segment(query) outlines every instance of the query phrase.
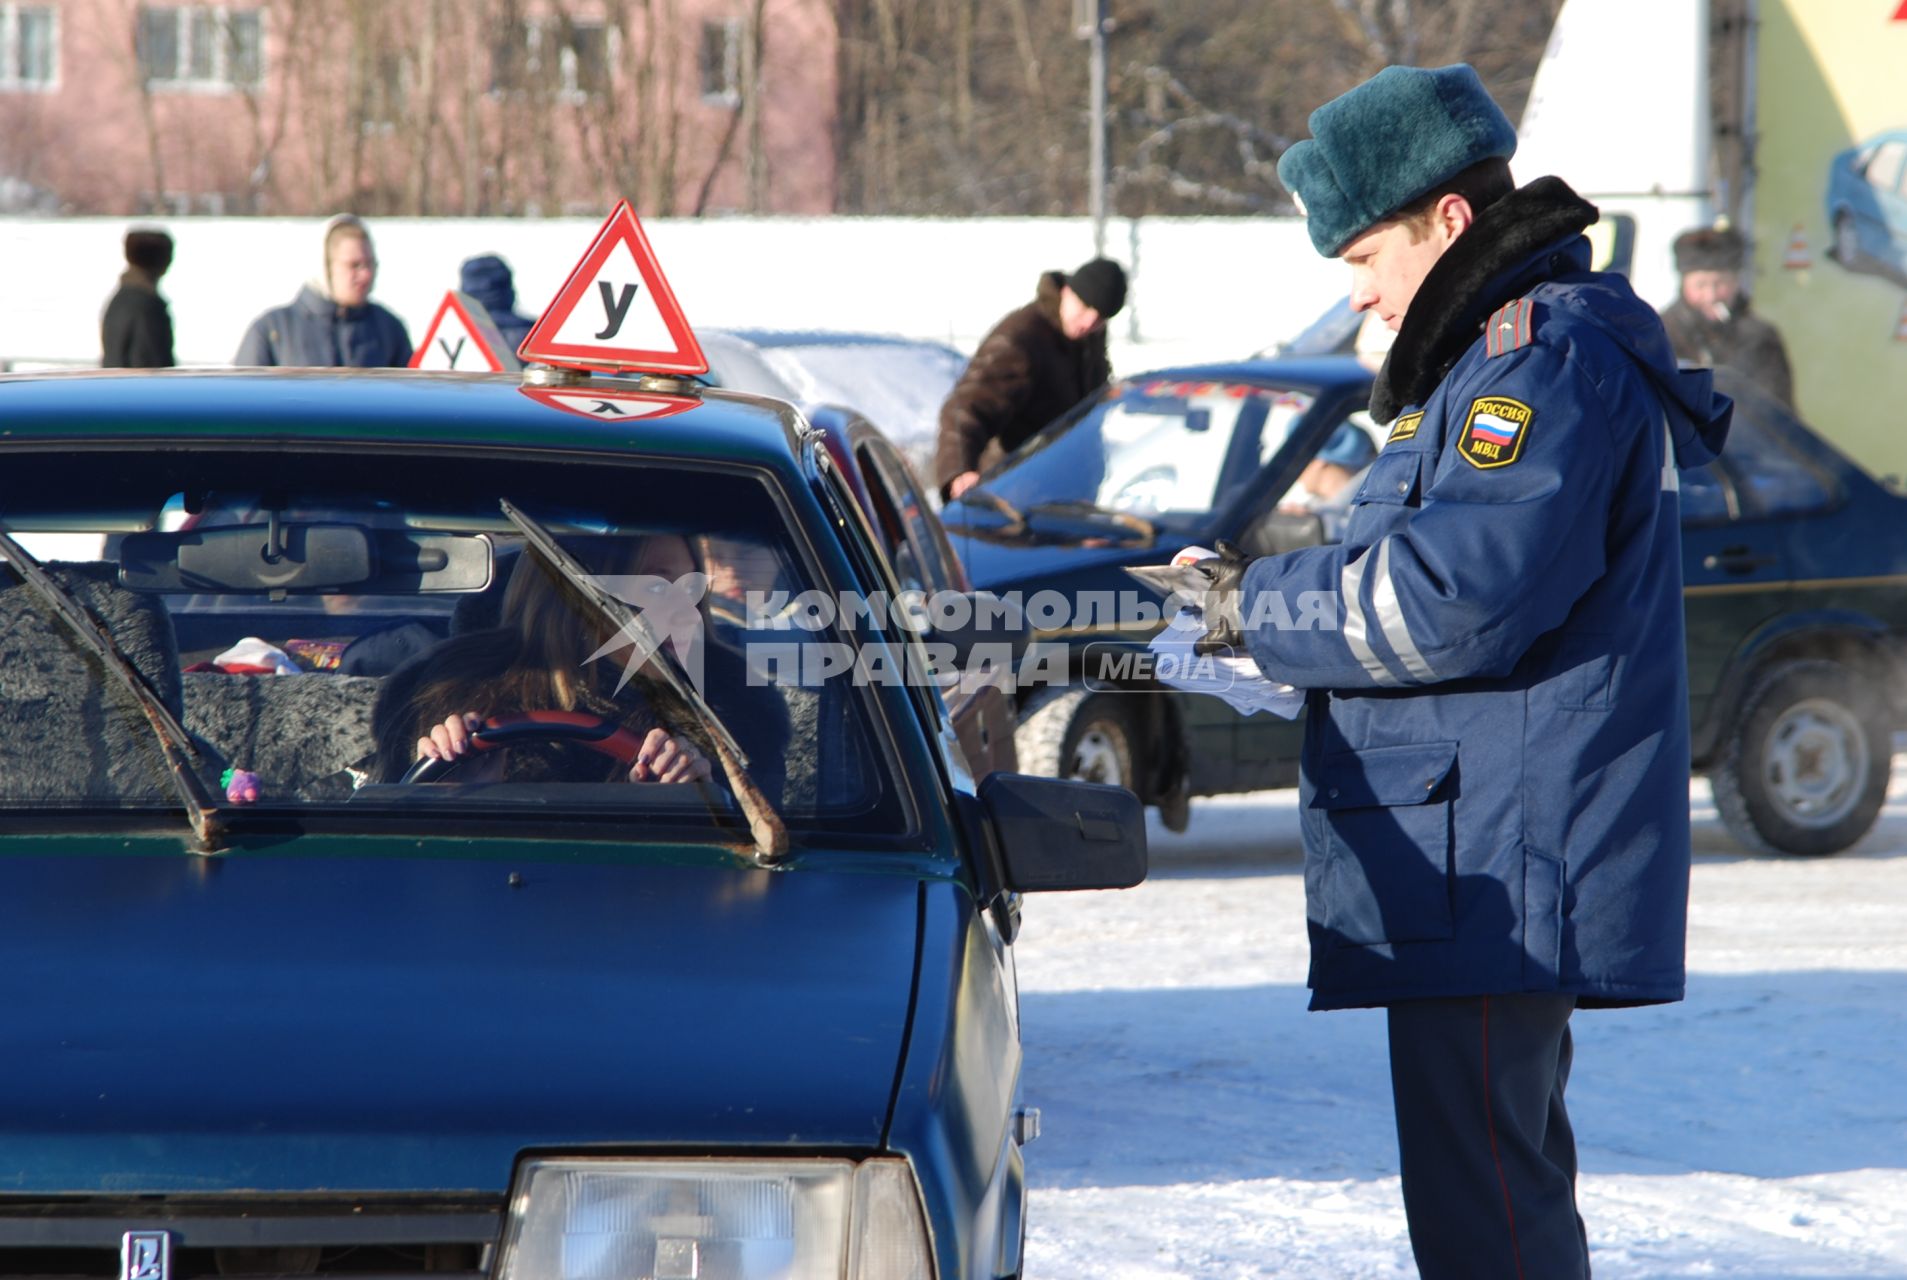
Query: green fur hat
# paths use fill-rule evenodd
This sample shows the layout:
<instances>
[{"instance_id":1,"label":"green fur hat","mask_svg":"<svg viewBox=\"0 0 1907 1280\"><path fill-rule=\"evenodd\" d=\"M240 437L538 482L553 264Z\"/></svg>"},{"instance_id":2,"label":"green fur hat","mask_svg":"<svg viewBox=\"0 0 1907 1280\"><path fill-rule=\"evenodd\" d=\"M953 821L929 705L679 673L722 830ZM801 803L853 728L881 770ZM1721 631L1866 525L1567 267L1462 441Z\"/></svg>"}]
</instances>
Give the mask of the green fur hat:
<instances>
[{"instance_id":1,"label":"green fur hat","mask_svg":"<svg viewBox=\"0 0 1907 1280\"><path fill-rule=\"evenodd\" d=\"M1308 120L1313 137L1293 144L1278 160L1278 175L1306 213L1310 238L1321 255L1334 258L1352 240L1415 199L1482 160L1513 156L1516 146L1516 131L1468 64L1433 69L1392 66L1314 111Z\"/></svg>"}]
</instances>

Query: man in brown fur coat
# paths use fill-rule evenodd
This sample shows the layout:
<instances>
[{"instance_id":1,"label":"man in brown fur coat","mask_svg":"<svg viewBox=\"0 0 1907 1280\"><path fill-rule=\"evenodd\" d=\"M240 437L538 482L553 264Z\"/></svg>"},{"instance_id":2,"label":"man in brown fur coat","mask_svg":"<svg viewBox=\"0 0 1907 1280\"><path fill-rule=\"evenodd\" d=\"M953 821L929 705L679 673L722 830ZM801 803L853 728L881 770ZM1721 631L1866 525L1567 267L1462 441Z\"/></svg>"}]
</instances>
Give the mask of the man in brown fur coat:
<instances>
[{"instance_id":1,"label":"man in brown fur coat","mask_svg":"<svg viewBox=\"0 0 1907 1280\"><path fill-rule=\"evenodd\" d=\"M978 481L981 473L1108 381L1111 369L1106 351L1105 325L1124 305L1127 279L1122 268L1110 259L1096 258L1070 274L1049 270L1041 276L1034 301L1005 316L985 338L941 410L936 459L936 479L943 499L957 498Z\"/></svg>"}]
</instances>

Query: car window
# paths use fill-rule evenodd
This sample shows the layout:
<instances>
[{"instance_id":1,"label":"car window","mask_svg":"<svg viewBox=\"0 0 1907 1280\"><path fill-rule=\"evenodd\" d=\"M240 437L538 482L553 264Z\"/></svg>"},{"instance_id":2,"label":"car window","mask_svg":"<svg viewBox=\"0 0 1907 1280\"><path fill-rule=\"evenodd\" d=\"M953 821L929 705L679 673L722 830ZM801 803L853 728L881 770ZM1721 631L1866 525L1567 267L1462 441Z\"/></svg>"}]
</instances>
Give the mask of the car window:
<instances>
[{"instance_id":1,"label":"car window","mask_svg":"<svg viewBox=\"0 0 1907 1280\"><path fill-rule=\"evenodd\" d=\"M1023 511L1069 503L1109 512L1144 517L1163 524L1195 524L1251 478L1284 441L1314 400L1310 392L1235 382L1143 378L1114 385L1082 415L1061 428L1051 429L984 483L988 491Z\"/></svg>"},{"instance_id":2,"label":"car window","mask_svg":"<svg viewBox=\"0 0 1907 1280\"><path fill-rule=\"evenodd\" d=\"M878 489L903 531L906 555L917 568L918 587L928 591L946 590L953 586L954 576L947 561L947 551L934 526L936 519L907 467L893 450L879 441L869 440L858 447L863 473L871 489Z\"/></svg>"},{"instance_id":3,"label":"car window","mask_svg":"<svg viewBox=\"0 0 1907 1280\"><path fill-rule=\"evenodd\" d=\"M1737 405L1720 462L1735 492L1736 514L1743 519L1820 511L1833 503L1834 495L1822 474L1781 441L1783 433L1803 430L1783 410L1766 398L1731 387ZM1687 516L1687 494L1684 490L1684 511Z\"/></svg>"},{"instance_id":4,"label":"car window","mask_svg":"<svg viewBox=\"0 0 1907 1280\"><path fill-rule=\"evenodd\" d=\"M1865 168L1864 175L1872 186L1883 191L1892 191L1903 172L1903 159L1907 159L1907 141L1888 141L1879 145Z\"/></svg>"},{"instance_id":5,"label":"car window","mask_svg":"<svg viewBox=\"0 0 1907 1280\"><path fill-rule=\"evenodd\" d=\"M1341 541L1351 503L1388 434L1373 421L1365 409L1351 413L1330 432L1277 504L1280 512L1287 514L1315 514L1321 518L1323 535L1327 543Z\"/></svg>"},{"instance_id":6,"label":"car window","mask_svg":"<svg viewBox=\"0 0 1907 1280\"><path fill-rule=\"evenodd\" d=\"M14 455L0 484L0 522L98 617L202 748L192 767L219 794L250 774L260 807L441 822L448 814L496 819L633 814L726 838L742 822L734 785L718 767L706 783L631 783L629 753L658 729L715 759L720 723L750 761L751 780L796 830L890 830L904 824L903 805L867 687L848 676L856 648L825 603L835 597L772 483L745 470L644 460L638 465L514 458L387 457L375 467L343 454L174 453ZM0 743L0 795L12 811L176 808L177 798L141 711L69 637L35 594L8 574L0 585L0 670L28 672ZM511 736L434 783L401 782L433 726L468 712ZM501 511L504 499L538 522L646 627L619 632L535 551ZM714 717L705 717L664 682L654 646L666 647Z\"/></svg>"}]
</instances>

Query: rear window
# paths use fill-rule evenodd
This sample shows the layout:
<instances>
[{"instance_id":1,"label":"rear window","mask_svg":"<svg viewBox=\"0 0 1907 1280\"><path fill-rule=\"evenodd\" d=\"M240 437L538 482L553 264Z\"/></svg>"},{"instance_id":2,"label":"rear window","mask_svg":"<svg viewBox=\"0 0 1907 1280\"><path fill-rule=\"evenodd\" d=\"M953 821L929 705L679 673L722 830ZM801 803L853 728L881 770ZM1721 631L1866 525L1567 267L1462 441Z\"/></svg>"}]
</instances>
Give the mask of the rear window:
<instances>
[{"instance_id":1,"label":"rear window","mask_svg":"<svg viewBox=\"0 0 1907 1280\"><path fill-rule=\"evenodd\" d=\"M0 523L113 637L155 696L181 720L198 748L189 768L231 808L405 819L627 819L730 839L742 825L735 785L716 749L724 730L746 759L747 777L794 831L878 832L905 829L904 786L893 776L870 691L847 679L803 679L833 666L803 656L850 639L790 602L827 589L772 483L736 468L392 454L154 452L12 455L0 481ZM12 815L176 809L179 796L145 715L17 573L0 569L0 809ZM642 622L620 631L504 515L504 500L523 512ZM410 778L425 741L452 719L489 740L431 781ZM631 759L667 744L677 756L708 761L708 777L661 781ZM679 695L661 676L667 665L696 696Z\"/></svg>"}]
</instances>

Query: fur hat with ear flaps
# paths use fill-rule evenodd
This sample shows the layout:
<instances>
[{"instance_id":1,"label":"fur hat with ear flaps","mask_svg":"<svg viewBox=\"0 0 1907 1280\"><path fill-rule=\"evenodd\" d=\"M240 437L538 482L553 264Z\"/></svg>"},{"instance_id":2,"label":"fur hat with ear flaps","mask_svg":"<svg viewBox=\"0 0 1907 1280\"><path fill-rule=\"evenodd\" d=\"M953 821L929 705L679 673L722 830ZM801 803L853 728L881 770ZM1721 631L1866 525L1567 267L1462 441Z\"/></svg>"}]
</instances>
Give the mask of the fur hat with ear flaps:
<instances>
[{"instance_id":1,"label":"fur hat with ear flaps","mask_svg":"<svg viewBox=\"0 0 1907 1280\"><path fill-rule=\"evenodd\" d=\"M1492 158L1508 159L1516 149L1516 131L1467 63L1433 69L1392 66L1314 111L1308 120L1313 137L1293 144L1278 160L1279 180L1299 199L1314 248L1325 257L1337 257L1353 239L1423 195L1476 164Z\"/></svg>"}]
</instances>

